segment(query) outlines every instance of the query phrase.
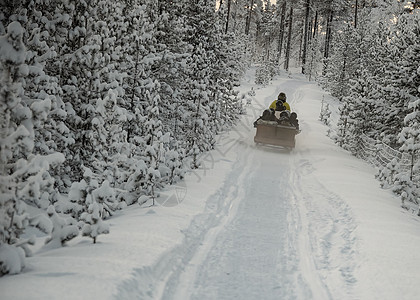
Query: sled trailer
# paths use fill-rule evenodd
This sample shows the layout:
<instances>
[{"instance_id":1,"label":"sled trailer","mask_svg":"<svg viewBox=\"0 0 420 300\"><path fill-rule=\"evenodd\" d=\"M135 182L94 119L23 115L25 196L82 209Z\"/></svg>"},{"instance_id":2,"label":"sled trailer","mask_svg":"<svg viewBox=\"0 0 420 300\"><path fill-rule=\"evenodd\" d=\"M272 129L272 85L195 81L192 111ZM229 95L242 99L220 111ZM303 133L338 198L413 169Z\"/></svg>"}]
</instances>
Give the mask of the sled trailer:
<instances>
[{"instance_id":1,"label":"sled trailer","mask_svg":"<svg viewBox=\"0 0 420 300\"><path fill-rule=\"evenodd\" d=\"M258 144L263 144L267 145L280 146L288 148L295 148L295 137L300 131L293 126L281 125L274 122L268 122L259 120L256 125L256 134L254 138L254 142Z\"/></svg>"}]
</instances>

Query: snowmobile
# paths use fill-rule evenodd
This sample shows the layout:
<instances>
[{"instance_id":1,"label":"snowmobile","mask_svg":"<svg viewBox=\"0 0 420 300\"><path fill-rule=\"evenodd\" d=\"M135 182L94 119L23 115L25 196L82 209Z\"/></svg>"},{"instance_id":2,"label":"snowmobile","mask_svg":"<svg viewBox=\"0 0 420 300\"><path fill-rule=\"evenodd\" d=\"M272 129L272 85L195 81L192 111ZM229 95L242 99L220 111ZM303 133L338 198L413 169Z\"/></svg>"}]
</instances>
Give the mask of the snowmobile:
<instances>
[{"instance_id":1,"label":"snowmobile","mask_svg":"<svg viewBox=\"0 0 420 300\"><path fill-rule=\"evenodd\" d=\"M254 127L256 128L256 134L253 141L257 144L260 144L285 147L286 148L295 148L295 136L300 133L298 120L295 112L290 113L289 111L275 111L271 109L264 111L262 116L257 119L254 123Z\"/></svg>"}]
</instances>

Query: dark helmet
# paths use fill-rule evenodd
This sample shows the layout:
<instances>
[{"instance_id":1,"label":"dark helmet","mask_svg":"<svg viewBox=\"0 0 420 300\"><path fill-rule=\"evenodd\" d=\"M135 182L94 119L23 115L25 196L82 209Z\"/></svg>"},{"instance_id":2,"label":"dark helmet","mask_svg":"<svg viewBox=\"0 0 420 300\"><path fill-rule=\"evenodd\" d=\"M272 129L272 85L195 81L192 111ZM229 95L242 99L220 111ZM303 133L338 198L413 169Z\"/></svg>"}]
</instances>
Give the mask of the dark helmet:
<instances>
[{"instance_id":1,"label":"dark helmet","mask_svg":"<svg viewBox=\"0 0 420 300\"><path fill-rule=\"evenodd\" d=\"M279 93L278 98L278 100L282 100L280 101L284 102L286 101L286 94L284 92L280 92L282 93Z\"/></svg>"}]
</instances>

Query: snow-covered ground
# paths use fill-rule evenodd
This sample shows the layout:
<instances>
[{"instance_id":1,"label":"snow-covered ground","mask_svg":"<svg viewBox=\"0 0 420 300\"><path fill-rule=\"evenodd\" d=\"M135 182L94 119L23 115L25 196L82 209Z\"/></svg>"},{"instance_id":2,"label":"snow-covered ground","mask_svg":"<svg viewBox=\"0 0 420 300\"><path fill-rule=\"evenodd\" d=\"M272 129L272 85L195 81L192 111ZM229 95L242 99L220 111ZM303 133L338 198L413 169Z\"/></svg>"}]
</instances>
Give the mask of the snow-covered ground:
<instances>
[{"instance_id":1,"label":"snow-covered ground","mask_svg":"<svg viewBox=\"0 0 420 300\"><path fill-rule=\"evenodd\" d=\"M337 104L314 83L308 82L300 75L279 76L269 87L255 88L251 72L240 87L244 94L254 87L256 95L244 116L234 129L219 136L216 149L205 155L202 168L189 174L185 181L163 192L158 205L149 207L131 206L109 220L111 234L99 236L97 244L93 245L90 239L80 237L70 242L67 247L56 249L44 249L40 237L33 257L26 259L26 268L21 275L0 277L0 299L211 299L417 299L420 292L420 219L413 214L402 209L399 200L388 191L382 190L374 178L375 170L368 164L355 158L335 145L326 135L328 128L318 120L323 94L334 112ZM302 132L298 135L296 148L289 153L280 149L254 145L253 138L255 132L252 123L280 92L285 91L292 109L298 113Z\"/></svg>"}]
</instances>

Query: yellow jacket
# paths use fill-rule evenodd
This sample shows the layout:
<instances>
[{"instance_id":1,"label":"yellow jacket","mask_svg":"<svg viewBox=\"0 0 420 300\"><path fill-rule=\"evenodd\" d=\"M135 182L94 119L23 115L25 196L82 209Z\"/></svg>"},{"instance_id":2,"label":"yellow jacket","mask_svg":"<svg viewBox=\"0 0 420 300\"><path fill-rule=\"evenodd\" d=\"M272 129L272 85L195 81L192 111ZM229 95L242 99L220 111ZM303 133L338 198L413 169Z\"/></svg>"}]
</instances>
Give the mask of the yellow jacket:
<instances>
[{"instance_id":1,"label":"yellow jacket","mask_svg":"<svg viewBox=\"0 0 420 300\"><path fill-rule=\"evenodd\" d=\"M276 107L276 102L279 100L274 100L269 107L270 109L274 109L275 111ZM290 106L287 102L283 102L284 107L285 105L286 110L287 110L291 111Z\"/></svg>"}]
</instances>

